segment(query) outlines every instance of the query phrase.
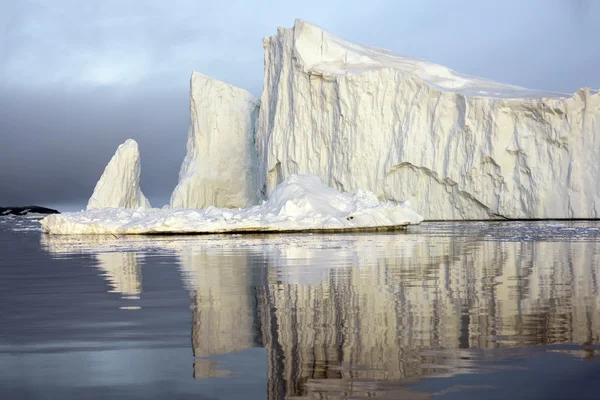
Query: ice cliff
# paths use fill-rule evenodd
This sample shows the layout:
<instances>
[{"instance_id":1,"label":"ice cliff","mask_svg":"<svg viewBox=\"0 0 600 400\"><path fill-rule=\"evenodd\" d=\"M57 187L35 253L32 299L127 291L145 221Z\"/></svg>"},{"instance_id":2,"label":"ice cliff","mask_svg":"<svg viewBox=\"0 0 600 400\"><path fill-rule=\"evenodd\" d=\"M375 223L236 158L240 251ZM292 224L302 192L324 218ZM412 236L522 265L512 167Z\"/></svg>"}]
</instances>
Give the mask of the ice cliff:
<instances>
[{"instance_id":1,"label":"ice cliff","mask_svg":"<svg viewBox=\"0 0 600 400\"><path fill-rule=\"evenodd\" d=\"M277 184L293 174L317 174L326 184L351 193L358 188L374 192L382 200L411 200L417 211L428 219L551 218L600 218L600 96L598 92L582 89L571 95L538 92L460 74L445 67L422 60L403 57L386 50L352 44L304 21L297 21L292 29L279 28L276 36L264 39L265 59L264 85L256 134L260 188L268 195Z\"/></svg>"},{"instance_id":2,"label":"ice cliff","mask_svg":"<svg viewBox=\"0 0 600 400\"><path fill-rule=\"evenodd\" d=\"M254 132L258 111L258 99L246 91L212 79L199 73L193 73L190 84L190 124L186 155L180 171L179 182L171 197L171 206L175 208L205 208L211 205L219 207L238 208L256 204L260 197L257 180L257 158L254 142Z\"/></svg>"},{"instance_id":3,"label":"ice cliff","mask_svg":"<svg viewBox=\"0 0 600 400\"><path fill-rule=\"evenodd\" d=\"M119 146L116 152L106 167L101 177L97 183L87 206L88 210L100 208L128 208L132 209L145 208L151 208L150 203L143 194L140 188L139 182L140 178L140 158L137 142L132 139L129 139Z\"/></svg>"}]
</instances>

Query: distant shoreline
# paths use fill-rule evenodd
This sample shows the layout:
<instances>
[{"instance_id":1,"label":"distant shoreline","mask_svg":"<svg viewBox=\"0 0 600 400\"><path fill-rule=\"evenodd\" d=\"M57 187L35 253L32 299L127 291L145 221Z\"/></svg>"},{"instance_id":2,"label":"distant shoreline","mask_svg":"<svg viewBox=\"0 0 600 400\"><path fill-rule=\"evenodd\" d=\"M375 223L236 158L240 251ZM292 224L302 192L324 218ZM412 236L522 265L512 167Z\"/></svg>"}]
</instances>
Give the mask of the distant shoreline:
<instances>
[{"instance_id":1,"label":"distant shoreline","mask_svg":"<svg viewBox=\"0 0 600 400\"><path fill-rule=\"evenodd\" d=\"M26 215L35 213L36 214L57 214L61 213L57 210L49 208L39 206L31 205L32 206L8 207L0 207L0 216L9 216L9 215L13 216Z\"/></svg>"}]
</instances>

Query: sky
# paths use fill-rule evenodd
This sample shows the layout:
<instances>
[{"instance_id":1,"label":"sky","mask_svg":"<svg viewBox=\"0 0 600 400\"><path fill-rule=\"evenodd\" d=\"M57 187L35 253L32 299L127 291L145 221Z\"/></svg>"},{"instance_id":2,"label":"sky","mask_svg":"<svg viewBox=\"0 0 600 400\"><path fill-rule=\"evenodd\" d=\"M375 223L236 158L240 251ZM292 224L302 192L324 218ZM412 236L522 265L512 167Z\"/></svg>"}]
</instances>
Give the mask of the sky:
<instances>
[{"instance_id":1,"label":"sky","mask_svg":"<svg viewBox=\"0 0 600 400\"><path fill-rule=\"evenodd\" d=\"M505 0L501 1L417 0L305 0L301 1L229 0L218 2L195 0L0 0L0 205L42 205L60 207L84 207L96 183L118 145L130 137L139 142L142 168L142 189L155 207L165 204L177 182L178 172L185 153L189 119L189 77L194 70L261 95L263 64L262 37L275 35L277 26L291 27L297 17L310 21L350 41L389 49L406 56L424 58L463 73L540 90L571 93L582 87L600 88L600 2L593 0Z\"/></svg>"}]
</instances>

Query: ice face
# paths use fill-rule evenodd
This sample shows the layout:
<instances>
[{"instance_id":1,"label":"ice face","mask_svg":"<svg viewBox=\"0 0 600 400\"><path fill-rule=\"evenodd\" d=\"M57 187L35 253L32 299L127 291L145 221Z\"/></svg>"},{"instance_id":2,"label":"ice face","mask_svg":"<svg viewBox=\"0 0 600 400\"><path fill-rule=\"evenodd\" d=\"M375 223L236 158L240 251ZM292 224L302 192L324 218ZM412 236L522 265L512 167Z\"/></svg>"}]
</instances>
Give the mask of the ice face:
<instances>
[{"instance_id":1,"label":"ice face","mask_svg":"<svg viewBox=\"0 0 600 400\"><path fill-rule=\"evenodd\" d=\"M261 198L257 182L257 157L254 145L255 125L258 112L258 99L254 98L249 92L215 80L198 73L193 73L190 86L190 103L191 113L187 152L180 171L179 182L172 195L170 203L172 208L205 208L209 206L232 208L241 208L256 204Z\"/></svg>"},{"instance_id":2,"label":"ice face","mask_svg":"<svg viewBox=\"0 0 600 400\"><path fill-rule=\"evenodd\" d=\"M351 192L359 188L373 192L381 199L412 202L418 212L428 219L553 218L599 218L600 212L600 94L585 88L572 95L539 92L464 75L427 61L400 56L389 51L350 43L304 21L297 21L292 29L278 29L278 35L264 39L265 57L264 87L256 135L261 185L268 196L279 182L294 174L314 174L338 190Z\"/></svg>"}]
</instances>

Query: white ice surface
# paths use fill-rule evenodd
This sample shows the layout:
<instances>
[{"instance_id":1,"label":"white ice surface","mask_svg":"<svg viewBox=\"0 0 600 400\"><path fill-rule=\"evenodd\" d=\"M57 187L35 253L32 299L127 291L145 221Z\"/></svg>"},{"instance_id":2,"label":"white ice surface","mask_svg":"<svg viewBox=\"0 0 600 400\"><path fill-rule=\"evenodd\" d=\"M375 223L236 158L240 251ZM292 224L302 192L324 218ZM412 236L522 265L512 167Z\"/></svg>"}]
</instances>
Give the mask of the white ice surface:
<instances>
[{"instance_id":1,"label":"white ice surface","mask_svg":"<svg viewBox=\"0 0 600 400\"><path fill-rule=\"evenodd\" d=\"M131 138L122 143L118 148L114 155L110 160L96 186L87 206L87 210L103 208L120 207L133 209L144 208L151 208L150 204L140 189L140 157L137 142Z\"/></svg>"},{"instance_id":2,"label":"white ice surface","mask_svg":"<svg viewBox=\"0 0 600 400\"><path fill-rule=\"evenodd\" d=\"M279 28L277 35L264 39L265 59L264 85L256 134L260 187L267 196L279 182L294 174L316 174L327 184L341 191L352 192L359 188L373 192L382 200L411 201L417 211L429 220L512 218L600 218L600 92L582 89L572 95L541 92L464 75L427 61L400 56L390 51L351 43L305 21L297 21L292 29Z\"/></svg>"},{"instance_id":3,"label":"white ice surface","mask_svg":"<svg viewBox=\"0 0 600 400\"><path fill-rule=\"evenodd\" d=\"M246 91L194 72L190 82L190 124L186 155L181 167L178 184L172 194L170 203L172 207L191 208L205 208L209 206L232 208L242 208L258 204L261 199L257 183L257 156L254 144L254 136L259 100Z\"/></svg>"},{"instance_id":4,"label":"white ice surface","mask_svg":"<svg viewBox=\"0 0 600 400\"><path fill-rule=\"evenodd\" d=\"M204 209L136 209L116 208L94 209L76 213L67 213L51 215L41 221L42 231L52 234L117 234L178 233L213 233L224 232L325 230L342 229L347 230L386 227L394 227L421 223L422 217L412 210L409 204L402 204L394 202L381 202L371 193L358 190L353 195L339 192L322 184L318 177L309 175L294 175L279 185L262 205L236 210L211 207Z\"/></svg>"}]
</instances>

